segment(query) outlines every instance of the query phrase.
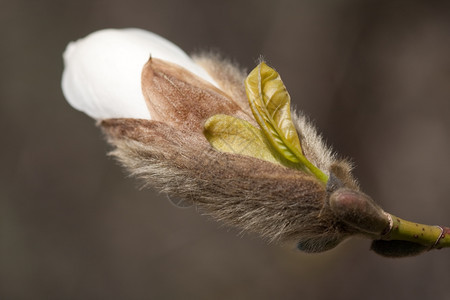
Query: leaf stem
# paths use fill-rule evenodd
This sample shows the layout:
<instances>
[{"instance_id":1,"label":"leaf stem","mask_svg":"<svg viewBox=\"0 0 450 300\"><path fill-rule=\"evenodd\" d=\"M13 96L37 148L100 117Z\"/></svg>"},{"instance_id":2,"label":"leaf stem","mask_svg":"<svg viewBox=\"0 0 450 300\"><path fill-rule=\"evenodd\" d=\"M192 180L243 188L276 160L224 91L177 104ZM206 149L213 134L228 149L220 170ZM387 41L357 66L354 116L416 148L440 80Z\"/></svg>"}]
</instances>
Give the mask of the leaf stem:
<instances>
[{"instance_id":1,"label":"leaf stem","mask_svg":"<svg viewBox=\"0 0 450 300\"><path fill-rule=\"evenodd\" d=\"M301 155L298 156L298 157L301 163L306 166L307 169L317 178L326 185L328 181L328 176L324 173L307 159L306 158L305 156Z\"/></svg>"},{"instance_id":2,"label":"leaf stem","mask_svg":"<svg viewBox=\"0 0 450 300\"><path fill-rule=\"evenodd\" d=\"M399 240L417 243L428 247L438 249L450 247L450 228L446 227L420 224L404 220L391 214L387 214L391 221L388 232L381 237L382 240Z\"/></svg>"}]
</instances>

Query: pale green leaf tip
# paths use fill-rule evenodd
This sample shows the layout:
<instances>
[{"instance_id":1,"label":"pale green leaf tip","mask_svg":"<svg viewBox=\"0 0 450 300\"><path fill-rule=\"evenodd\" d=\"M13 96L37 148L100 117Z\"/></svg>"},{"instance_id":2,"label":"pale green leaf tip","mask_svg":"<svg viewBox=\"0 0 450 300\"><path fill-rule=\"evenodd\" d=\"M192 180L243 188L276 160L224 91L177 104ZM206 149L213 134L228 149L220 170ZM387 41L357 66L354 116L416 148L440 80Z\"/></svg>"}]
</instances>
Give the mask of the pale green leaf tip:
<instances>
[{"instance_id":1,"label":"pale green leaf tip","mask_svg":"<svg viewBox=\"0 0 450 300\"><path fill-rule=\"evenodd\" d=\"M278 73L264 62L262 62L252 70L245 81L246 92L251 110L265 137L279 154L295 164L300 164L321 181L326 184L329 177L309 161L303 154L300 140L294 124L292 121L290 107L290 97ZM282 128L278 124L283 124Z\"/></svg>"}]
</instances>

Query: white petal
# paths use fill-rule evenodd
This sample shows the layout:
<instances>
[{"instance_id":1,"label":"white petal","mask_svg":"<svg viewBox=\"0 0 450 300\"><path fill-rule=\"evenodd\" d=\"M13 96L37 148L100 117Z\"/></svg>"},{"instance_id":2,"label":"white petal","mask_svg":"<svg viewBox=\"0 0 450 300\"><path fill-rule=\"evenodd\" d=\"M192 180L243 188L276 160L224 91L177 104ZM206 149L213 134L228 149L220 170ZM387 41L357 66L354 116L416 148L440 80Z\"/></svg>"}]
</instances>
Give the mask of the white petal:
<instances>
[{"instance_id":1,"label":"white petal","mask_svg":"<svg viewBox=\"0 0 450 300\"><path fill-rule=\"evenodd\" d=\"M96 119L117 118L140 118L147 119L151 118L141 91L141 76L142 68L150 57L159 58L178 64L213 84L217 85L204 69L194 63L190 57L178 47L169 41L153 33L138 29L105 29L91 34L86 37L68 45L64 54L65 67L62 80L62 88L67 101L75 108Z\"/></svg>"}]
</instances>

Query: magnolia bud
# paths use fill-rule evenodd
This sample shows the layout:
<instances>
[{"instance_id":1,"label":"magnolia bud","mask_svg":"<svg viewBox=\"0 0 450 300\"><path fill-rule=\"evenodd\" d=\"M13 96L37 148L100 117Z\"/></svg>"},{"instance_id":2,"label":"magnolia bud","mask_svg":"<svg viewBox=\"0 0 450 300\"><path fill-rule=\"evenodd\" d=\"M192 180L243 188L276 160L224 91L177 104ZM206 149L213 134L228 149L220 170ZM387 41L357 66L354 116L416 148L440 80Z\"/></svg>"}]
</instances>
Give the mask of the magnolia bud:
<instances>
[{"instance_id":1,"label":"magnolia bud","mask_svg":"<svg viewBox=\"0 0 450 300\"><path fill-rule=\"evenodd\" d=\"M68 47L65 57L66 67L63 78L63 90L69 102L75 107L100 120L99 124L115 149L111 152L132 174L142 179L145 184L170 195L193 203L199 211L242 231L257 233L269 241L296 241L299 249L308 252L319 252L334 248L341 240L356 232L346 222L368 230L355 214L359 212L372 215L365 210L345 203L354 198L351 194L340 194L343 188L357 189L349 164L335 157L305 116L290 113L289 101L275 93L270 97L260 96L258 83L253 85L253 107L260 106L260 116L270 119L275 113L279 122L272 121L266 124L279 129L268 142L268 130L262 131L266 135L239 133L240 141L251 142L254 137L260 139L257 145L268 145L265 154L259 156L249 151L235 151L236 141L232 142L234 130L227 130L222 122L206 122L212 117L217 121L236 120L258 130L260 125L249 105L244 86L245 74L235 66L214 56L199 56L194 61L175 45L154 34L138 30L108 30L96 33ZM286 149L302 159L293 161L297 166L276 162L281 148L273 148L278 136L282 138L279 147L293 145L298 150ZM216 134L216 138L225 137L222 143L230 142L230 151L224 152L208 140L206 132ZM327 191L326 181L331 172L336 175L339 186ZM264 113L266 102L272 103L270 112ZM285 89L276 78L278 85L277 91ZM247 147L246 143L239 143L240 150ZM274 161L266 160L273 154ZM284 104L280 111L277 103ZM269 102L273 95L276 102ZM381 222L369 221L377 225ZM216 132L223 129L224 133Z\"/></svg>"}]
</instances>

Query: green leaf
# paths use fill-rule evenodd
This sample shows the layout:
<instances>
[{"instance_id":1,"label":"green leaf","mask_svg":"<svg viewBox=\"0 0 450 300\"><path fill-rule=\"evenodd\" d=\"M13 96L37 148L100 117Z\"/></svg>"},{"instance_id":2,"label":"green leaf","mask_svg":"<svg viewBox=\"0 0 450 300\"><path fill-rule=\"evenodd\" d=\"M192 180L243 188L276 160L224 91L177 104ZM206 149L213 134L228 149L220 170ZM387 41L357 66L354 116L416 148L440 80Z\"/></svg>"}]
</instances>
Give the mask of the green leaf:
<instances>
[{"instance_id":1,"label":"green leaf","mask_svg":"<svg viewBox=\"0 0 450 300\"><path fill-rule=\"evenodd\" d=\"M280 163L272 152L269 145L266 143L265 138L261 130L245 120L226 115L219 114L211 117L207 120L204 126L204 135L213 147L218 150L223 152L239 154L253 157L275 163L280 164Z\"/></svg>"},{"instance_id":2,"label":"green leaf","mask_svg":"<svg viewBox=\"0 0 450 300\"><path fill-rule=\"evenodd\" d=\"M272 145L279 152L287 159L296 163L300 162L299 157L302 153L300 142L294 124L292 123L290 109L290 97L278 73L264 63L261 63L249 74L245 82L247 95L251 109L256 120Z\"/></svg>"},{"instance_id":3,"label":"green leaf","mask_svg":"<svg viewBox=\"0 0 450 300\"><path fill-rule=\"evenodd\" d=\"M263 62L262 62L250 73L245 81L246 91L250 107L257 122L260 126L262 131L267 139L277 152L292 163L305 167L320 180L326 183L328 178L324 173L307 160L303 153L297 132L291 118L290 105L290 97L278 73Z\"/></svg>"}]
</instances>

